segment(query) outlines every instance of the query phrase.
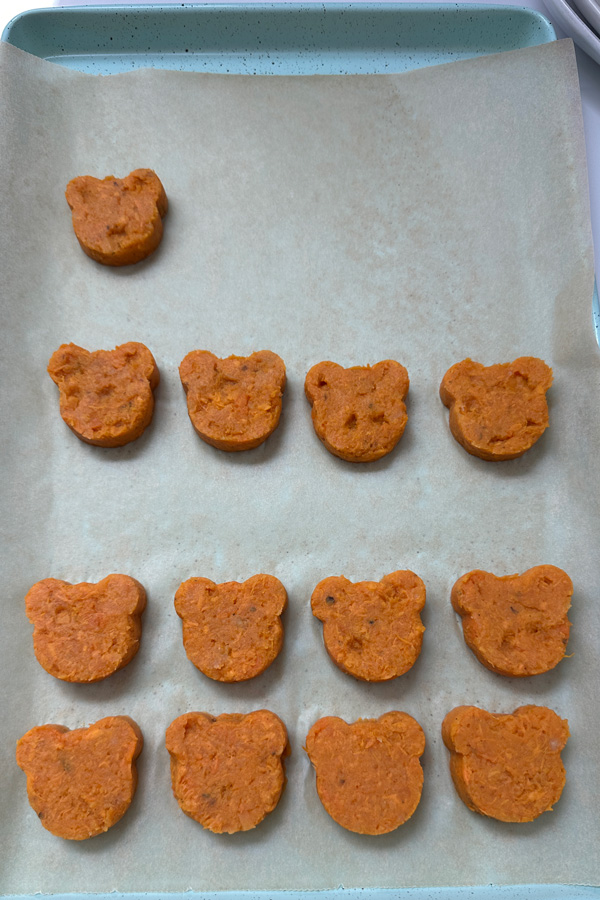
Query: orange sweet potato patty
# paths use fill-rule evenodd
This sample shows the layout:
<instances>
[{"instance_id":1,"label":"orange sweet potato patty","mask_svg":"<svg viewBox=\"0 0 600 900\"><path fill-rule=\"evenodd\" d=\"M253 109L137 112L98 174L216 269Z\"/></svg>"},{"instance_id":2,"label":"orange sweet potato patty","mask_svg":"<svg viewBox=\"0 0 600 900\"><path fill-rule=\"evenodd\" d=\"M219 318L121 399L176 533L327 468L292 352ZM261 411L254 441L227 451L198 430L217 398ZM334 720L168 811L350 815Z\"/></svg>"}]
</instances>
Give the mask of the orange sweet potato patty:
<instances>
[{"instance_id":1,"label":"orange sweet potato patty","mask_svg":"<svg viewBox=\"0 0 600 900\"><path fill-rule=\"evenodd\" d=\"M560 754L569 736L568 723L547 707L522 706L509 715L494 714L472 706L457 707L445 716L442 728L443 741L450 752L450 770L458 794L470 810L506 822L529 822L551 809L561 796L566 777Z\"/></svg>"},{"instance_id":2,"label":"orange sweet potato patty","mask_svg":"<svg viewBox=\"0 0 600 900\"><path fill-rule=\"evenodd\" d=\"M146 593L141 584L129 576L114 574L108 576L96 584L88 583L74 584L51 578L36 583L26 595L25 604L27 617L34 627L33 637L34 653L45 670L58 679L70 682L89 683L101 680L128 664L138 651L141 633L141 615L146 605Z\"/></svg>"},{"instance_id":3,"label":"orange sweet potato patty","mask_svg":"<svg viewBox=\"0 0 600 900\"><path fill-rule=\"evenodd\" d=\"M311 605L313 614L324 623L323 634L326 650L335 664L343 671L365 681L380 682L400 676L412 667L421 652L424 629L419 613L424 608L426 593L425 586L421 579L411 571L397 571L376 582L361 582L354 584L343 576L326 578L318 584L312 594Z\"/></svg>"},{"instance_id":4,"label":"orange sweet potato patty","mask_svg":"<svg viewBox=\"0 0 600 900\"><path fill-rule=\"evenodd\" d=\"M246 714L224 714L216 717L200 712L192 712L181 715L171 723L166 732L166 746L171 758L171 770L173 793L184 813L215 833L233 833L253 829L276 807L286 782L283 758L290 753L285 724L274 714L266 709Z\"/></svg>"},{"instance_id":5,"label":"orange sweet potato patty","mask_svg":"<svg viewBox=\"0 0 600 900\"><path fill-rule=\"evenodd\" d=\"M377 460L391 452L401 438L407 422L406 408L404 401L409 389L409 379L405 367L393 360L384 360L373 366L358 366L346 368L329 361L318 363L309 370L305 380L305 394L312 407L312 420L316 434L332 454L350 462L368 462Z\"/></svg>"},{"instance_id":6,"label":"orange sweet potato patty","mask_svg":"<svg viewBox=\"0 0 600 900\"><path fill-rule=\"evenodd\" d=\"M487 367L468 358L454 365L445 374L440 387L440 399L450 409L449 424L453 436L469 453L485 460L498 461L514 459L523 455L541 436L549 424L548 409L545 395L552 383L552 369L539 359L531 357L522 357L511 363L498 364Z\"/></svg>"},{"instance_id":7,"label":"orange sweet potato patty","mask_svg":"<svg viewBox=\"0 0 600 900\"><path fill-rule=\"evenodd\" d=\"M567 617L573 591L571 579L562 569L548 565L541 565L530 569L521 575L497 576L477 569L462 576L452 588L451 603L461 617L465 642L484 666L501 675L520 677L544 673L556 666L564 657L570 630L570 623Z\"/></svg>"},{"instance_id":8,"label":"orange sweet potato patty","mask_svg":"<svg viewBox=\"0 0 600 900\"><path fill-rule=\"evenodd\" d=\"M163 234L162 218L167 214L168 202L163 186L155 172L149 169L137 169L123 179L118 179L111 175L99 180L91 176L79 176L70 181L66 189L65 196L72 213L73 229L82 249L88 256L105 265L120 266L137 263L152 254L160 244Z\"/></svg>"},{"instance_id":9,"label":"orange sweet potato patty","mask_svg":"<svg viewBox=\"0 0 600 900\"><path fill-rule=\"evenodd\" d=\"M180 364L180 376L187 398L188 413L198 435L207 443L219 449L231 452L248 450L257 447L267 439L278 426L282 407L282 396L286 381L286 370L282 359L270 351L258 351L247 357L236 356L220 359L208 351L196 350L189 353Z\"/></svg>"},{"instance_id":10,"label":"orange sweet potato patty","mask_svg":"<svg viewBox=\"0 0 600 900\"><path fill-rule=\"evenodd\" d=\"M322 717L311 728L306 739L306 751L316 771L316 784L319 797L329 815L342 827L361 834L378 835L387 833L399 827L411 817L419 804L423 782L423 772L419 759L425 748L425 734L415 719L403 712L391 711L376 719L360 719L350 725L338 717Z\"/></svg>"},{"instance_id":11,"label":"orange sweet potato patty","mask_svg":"<svg viewBox=\"0 0 600 900\"><path fill-rule=\"evenodd\" d=\"M105 717L89 727L71 730L59 725L46 725L33 728L17 742L16 757L18 765L27 774L27 790L29 801L44 827L56 836L73 840L83 840L105 832L120 820L131 804L137 785L137 770L135 762L142 749L143 737L138 725L126 716Z\"/></svg>"},{"instance_id":12,"label":"orange sweet potato patty","mask_svg":"<svg viewBox=\"0 0 600 900\"><path fill-rule=\"evenodd\" d=\"M237 682L251 679L262 673L277 657L283 645L283 629L280 617L287 603L287 593L281 582L272 575L258 574L241 583L233 582L217 584L205 578L191 578L181 584L175 595L175 610L182 620L183 642L188 658L199 670L212 679L224 682Z\"/></svg>"},{"instance_id":13,"label":"orange sweet potato patty","mask_svg":"<svg viewBox=\"0 0 600 900\"><path fill-rule=\"evenodd\" d=\"M159 372L153 356L145 345L135 342L128 342L111 351L101 350L90 352L74 344L63 344L51 357L47 371L59 388L61 416L70 429L83 441L101 447L115 447L122 446L138 438L151 421L154 407L153 392L159 382Z\"/></svg>"}]
</instances>

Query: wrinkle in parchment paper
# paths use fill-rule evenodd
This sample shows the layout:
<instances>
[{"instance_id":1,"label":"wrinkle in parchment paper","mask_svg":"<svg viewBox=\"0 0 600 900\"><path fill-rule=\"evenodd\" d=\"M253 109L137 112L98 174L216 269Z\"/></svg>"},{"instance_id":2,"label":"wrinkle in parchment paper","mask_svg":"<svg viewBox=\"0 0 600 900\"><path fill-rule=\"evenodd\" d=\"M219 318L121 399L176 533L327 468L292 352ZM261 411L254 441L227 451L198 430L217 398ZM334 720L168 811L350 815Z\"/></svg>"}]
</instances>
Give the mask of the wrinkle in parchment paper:
<instances>
[{"instance_id":1,"label":"wrinkle in parchment paper","mask_svg":"<svg viewBox=\"0 0 600 900\"><path fill-rule=\"evenodd\" d=\"M310 888L551 882L598 883L598 600L596 451L599 444L598 361L590 314L593 272L580 106L572 45L569 41L397 76L245 77L150 71L98 78L67 71L4 45L0 48L3 304L2 353L3 559L0 886L5 893ZM183 711L242 712L269 707L287 723L291 741L287 788L277 809L254 832L215 836L182 814L171 794L164 730ZM452 788L439 728L446 711L463 702L506 713L523 703L546 704L568 719L572 735L564 753L568 785L554 811L525 826L500 824L467 811ZM29 727L49 721L77 727L109 714L129 714L145 733L136 799L118 826L88 842L64 842L45 832L26 800L25 778L14 762L14 743ZM406 710L422 724L427 738L423 799L413 818L394 834L370 839L342 830L322 810L302 743L311 724L322 715L375 717L390 709ZM468 652L449 599L453 581L474 567L508 575L540 563L563 566L575 582L569 657L549 674L519 681L492 675ZM44 577L96 581L113 571L131 574L149 591L139 655L123 670L95 686L54 681L35 661L23 599L30 585ZM424 649L410 673L390 683L369 686L345 675L329 661L308 602L314 585L329 574L370 581L402 567L414 570L427 584ZM223 685L203 677L186 659L172 599L180 582L194 575L240 581L260 571L278 576L289 592L284 652L263 676L244 684ZM496 465L469 457L451 437L437 388L447 367L467 356L489 363L539 355L554 368L549 431L522 459ZM79 442L59 418L57 390L45 371L50 354L64 341L105 350L131 339L147 343L162 370L153 423L139 440L123 449L103 450ZM177 368L186 353L200 347L223 356L271 348L285 360L289 377L280 427L263 446L245 454L224 454L199 441L189 421ZM411 381L406 432L394 453L379 462L358 467L330 456L312 431L302 380L311 365L326 358L351 366L390 358L406 365ZM77 174L122 176L139 166L155 168L171 200L163 243L151 260L123 270L104 269L83 255L74 238L63 188Z\"/></svg>"}]
</instances>

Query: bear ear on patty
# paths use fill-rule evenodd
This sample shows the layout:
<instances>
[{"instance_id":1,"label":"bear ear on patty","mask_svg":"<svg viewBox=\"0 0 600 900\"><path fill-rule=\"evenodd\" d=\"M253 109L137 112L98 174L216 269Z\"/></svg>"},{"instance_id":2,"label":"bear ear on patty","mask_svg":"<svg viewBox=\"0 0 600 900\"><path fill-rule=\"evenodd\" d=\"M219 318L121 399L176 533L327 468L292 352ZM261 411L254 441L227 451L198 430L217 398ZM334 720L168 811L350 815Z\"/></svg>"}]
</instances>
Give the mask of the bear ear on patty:
<instances>
[{"instance_id":1,"label":"bear ear on patty","mask_svg":"<svg viewBox=\"0 0 600 900\"><path fill-rule=\"evenodd\" d=\"M314 403L319 393L330 386L335 380L337 374L344 371L342 367L338 364L330 361L324 361L313 366L306 375L305 382L305 393L310 403Z\"/></svg>"},{"instance_id":2,"label":"bear ear on patty","mask_svg":"<svg viewBox=\"0 0 600 900\"><path fill-rule=\"evenodd\" d=\"M87 350L72 343L62 345L53 354L49 363L47 371L52 379L59 387L68 379L81 374L86 370L92 354Z\"/></svg>"}]
</instances>

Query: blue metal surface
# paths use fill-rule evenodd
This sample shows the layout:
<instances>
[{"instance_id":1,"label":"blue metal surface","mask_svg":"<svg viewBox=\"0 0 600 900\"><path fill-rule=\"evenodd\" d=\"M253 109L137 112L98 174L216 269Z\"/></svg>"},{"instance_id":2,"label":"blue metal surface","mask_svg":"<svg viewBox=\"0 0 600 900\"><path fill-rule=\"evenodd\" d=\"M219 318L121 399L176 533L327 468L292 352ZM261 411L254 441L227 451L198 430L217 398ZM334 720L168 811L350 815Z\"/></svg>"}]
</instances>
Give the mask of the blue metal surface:
<instances>
[{"instance_id":1,"label":"blue metal surface","mask_svg":"<svg viewBox=\"0 0 600 900\"><path fill-rule=\"evenodd\" d=\"M118 893L102 894L74 894L52 895L52 900L203 900L599 900L600 889L589 886L529 885L503 886L487 885L472 887L437 888L422 888L391 890L387 889L378 890L366 889L360 890L306 891L242 892L172 893L122 894ZM34 900L20 896L9 896L4 900Z\"/></svg>"},{"instance_id":2,"label":"blue metal surface","mask_svg":"<svg viewBox=\"0 0 600 900\"><path fill-rule=\"evenodd\" d=\"M77 7L30 11L14 18L5 29L3 39L32 54L91 74L108 74L143 67L254 74L286 74L399 72L435 64L554 41L555 33L549 22L539 12L517 7L458 4L336 3L313 5L271 3L254 5L210 5Z\"/></svg>"}]
</instances>

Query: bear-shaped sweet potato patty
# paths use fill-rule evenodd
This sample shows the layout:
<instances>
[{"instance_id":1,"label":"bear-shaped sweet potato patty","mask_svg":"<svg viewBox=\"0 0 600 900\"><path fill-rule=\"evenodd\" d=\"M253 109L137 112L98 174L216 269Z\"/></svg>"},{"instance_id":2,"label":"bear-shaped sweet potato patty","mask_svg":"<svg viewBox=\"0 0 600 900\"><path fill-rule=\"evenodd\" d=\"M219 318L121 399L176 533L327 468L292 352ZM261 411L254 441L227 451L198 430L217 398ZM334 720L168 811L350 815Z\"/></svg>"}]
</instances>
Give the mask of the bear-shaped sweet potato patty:
<instances>
[{"instance_id":1,"label":"bear-shaped sweet potato patty","mask_svg":"<svg viewBox=\"0 0 600 900\"><path fill-rule=\"evenodd\" d=\"M179 366L180 377L187 397L188 412L194 429L205 442L219 449L231 452L253 449L263 443L278 426L282 408L282 396L286 381L286 370L282 358L270 351L258 351L247 357L233 356L222 359L205 350L195 350L187 354Z\"/></svg>"},{"instance_id":2,"label":"bear-shaped sweet potato patty","mask_svg":"<svg viewBox=\"0 0 600 900\"><path fill-rule=\"evenodd\" d=\"M345 368L331 361L320 362L310 369L305 380L305 394L312 407L312 421L316 434L333 455L351 462L371 462L389 454L400 440L406 426L407 416L404 400L409 390L409 380L406 368L394 360L385 360L373 365Z\"/></svg>"},{"instance_id":3,"label":"bear-shaped sweet potato patty","mask_svg":"<svg viewBox=\"0 0 600 900\"><path fill-rule=\"evenodd\" d=\"M245 681L261 674L277 657L282 647L284 634L280 616L287 605L287 593L281 582L272 575L258 574L241 583L231 582L217 584L206 578L191 578L181 584L175 595L175 609L182 622L183 643L188 659L204 674L214 680L225 682Z\"/></svg>"},{"instance_id":4,"label":"bear-shaped sweet potato patty","mask_svg":"<svg viewBox=\"0 0 600 900\"><path fill-rule=\"evenodd\" d=\"M91 683L104 679L129 663L139 649L141 630L141 615L146 605L146 592L139 582L127 575L111 574L96 584L88 583L73 584L52 578L45 579L32 586L24 599L27 617L34 627L33 642L35 656L44 669L58 679L70 682Z\"/></svg>"},{"instance_id":5,"label":"bear-shaped sweet potato patty","mask_svg":"<svg viewBox=\"0 0 600 900\"><path fill-rule=\"evenodd\" d=\"M559 800L567 778L560 754L569 736L568 722L546 707L527 705L507 715L495 714L473 706L459 706L446 715L442 727L443 740L450 753L450 771L456 789L462 801L473 811L504 822L530 822L552 807Z\"/></svg>"},{"instance_id":6,"label":"bear-shaped sweet potato patty","mask_svg":"<svg viewBox=\"0 0 600 900\"><path fill-rule=\"evenodd\" d=\"M30 804L47 830L59 837L72 840L83 840L101 834L118 822L129 808L137 787L137 770L135 762L142 749L143 741L142 733L135 722L126 716L105 717L87 728L71 730L63 726L51 724L32 728L17 742L16 757L17 763L27 776L27 791Z\"/></svg>"},{"instance_id":7,"label":"bear-shaped sweet potato patty","mask_svg":"<svg viewBox=\"0 0 600 900\"><path fill-rule=\"evenodd\" d=\"M423 782L423 772L419 759L425 748L425 736L421 727L415 719L403 712L391 711L375 719L360 719L350 725L340 718L330 716L319 719L311 728L306 739L306 751L315 769L317 791L324 808L337 823L348 830L362 834L379 835L395 830L412 816L420 801Z\"/></svg>"},{"instance_id":8,"label":"bear-shaped sweet potato patty","mask_svg":"<svg viewBox=\"0 0 600 900\"><path fill-rule=\"evenodd\" d=\"M201 712L184 713L172 722L166 731L166 746L171 758L171 772L173 793L183 812L214 833L234 833L253 829L276 807L286 782L283 758L289 754L289 744L285 724L273 713L265 709L245 714L223 714L217 717Z\"/></svg>"},{"instance_id":9,"label":"bear-shaped sweet potato patty","mask_svg":"<svg viewBox=\"0 0 600 900\"><path fill-rule=\"evenodd\" d=\"M136 169L122 180L110 175L101 180L91 176L80 176L71 180L67 186L65 196L72 213L73 229L81 247L87 255L98 262L108 266L122 266L137 263L152 254L160 244L163 234L162 218L167 214L168 202L163 186L155 172L149 169Z\"/></svg>"},{"instance_id":10,"label":"bear-shaped sweet potato patty","mask_svg":"<svg viewBox=\"0 0 600 900\"><path fill-rule=\"evenodd\" d=\"M451 601L454 609L462 618L464 640L482 664L497 674L514 677L524 677L544 673L555 667L564 657L570 630L570 623L567 617L573 591L572 579L562 570L552 565L539 565L519 575L497 576L481 570L473 570L460 577L452 588Z\"/></svg>"},{"instance_id":11,"label":"bear-shaped sweet potato patty","mask_svg":"<svg viewBox=\"0 0 600 900\"><path fill-rule=\"evenodd\" d=\"M128 342L111 351L99 350L91 352L74 344L64 344L51 356L47 372L59 388L61 416L70 429L84 442L102 447L119 447L137 439L151 422L154 408L153 392L159 382L159 371L153 356L145 345L137 342Z\"/></svg>"},{"instance_id":12,"label":"bear-shaped sweet potato patty","mask_svg":"<svg viewBox=\"0 0 600 900\"><path fill-rule=\"evenodd\" d=\"M511 460L520 457L535 444L549 425L548 407L545 394L552 384L552 369L541 360L533 357L522 357L511 363L497 364L486 367L470 359L454 364L445 374L440 387L440 399L449 409L449 425L452 434L467 452L484 460L495 461Z\"/></svg>"},{"instance_id":13,"label":"bear-shaped sweet potato patty","mask_svg":"<svg viewBox=\"0 0 600 900\"><path fill-rule=\"evenodd\" d=\"M388 574L378 582L369 581L353 583L341 575L324 579L314 589L311 599L311 607L314 616L323 622L323 636L326 649L333 662L343 671L361 680L372 682L385 681L402 675L412 667L420 653L425 629L419 616L427 598L424 582L413 572L406 570Z\"/></svg>"}]
</instances>

